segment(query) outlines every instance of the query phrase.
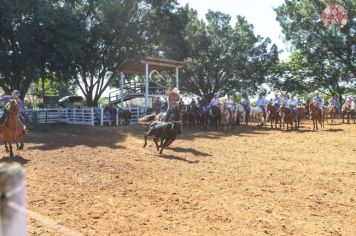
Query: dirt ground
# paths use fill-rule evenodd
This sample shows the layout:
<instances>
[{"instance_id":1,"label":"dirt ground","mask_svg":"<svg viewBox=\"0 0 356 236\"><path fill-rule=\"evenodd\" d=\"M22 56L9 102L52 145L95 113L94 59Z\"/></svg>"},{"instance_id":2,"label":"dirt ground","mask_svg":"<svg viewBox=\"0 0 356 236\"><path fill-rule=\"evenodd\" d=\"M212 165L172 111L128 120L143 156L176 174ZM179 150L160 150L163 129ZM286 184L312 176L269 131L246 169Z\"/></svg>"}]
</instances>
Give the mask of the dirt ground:
<instances>
[{"instance_id":1,"label":"dirt ground","mask_svg":"<svg viewBox=\"0 0 356 236\"><path fill-rule=\"evenodd\" d=\"M184 130L184 134L162 155L158 155L151 139L147 148L143 150L143 127L135 126L121 128L56 125L37 131L30 131L26 137L27 143L24 151L17 151L15 160L21 162L26 169L27 201L29 209L44 215L67 227L78 231L85 235L279 235L356 235L356 125L328 125L323 129L316 132L311 131L311 122L306 122L301 130L292 132L250 127L227 132L195 131ZM29 235L61 235L33 219L29 219Z\"/></svg>"}]
</instances>

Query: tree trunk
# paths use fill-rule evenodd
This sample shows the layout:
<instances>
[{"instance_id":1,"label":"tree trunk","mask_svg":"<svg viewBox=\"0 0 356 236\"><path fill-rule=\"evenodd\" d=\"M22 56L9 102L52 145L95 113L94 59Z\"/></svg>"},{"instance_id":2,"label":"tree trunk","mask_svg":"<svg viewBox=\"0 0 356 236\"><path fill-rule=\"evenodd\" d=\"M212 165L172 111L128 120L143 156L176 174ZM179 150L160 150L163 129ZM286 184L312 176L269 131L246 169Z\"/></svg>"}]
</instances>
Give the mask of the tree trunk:
<instances>
[{"instance_id":1,"label":"tree trunk","mask_svg":"<svg viewBox=\"0 0 356 236\"><path fill-rule=\"evenodd\" d=\"M339 94L338 97L339 102L340 106L339 108L341 108L339 109L338 109L340 114L343 112L340 110L342 110L343 102L342 94Z\"/></svg>"},{"instance_id":2,"label":"tree trunk","mask_svg":"<svg viewBox=\"0 0 356 236\"><path fill-rule=\"evenodd\" d=\"M87 94L86 96L85 94L86 101L86 105L89 107L98 107L98 99L92 99L91 95Z\"/></svg>"}]
</instances>

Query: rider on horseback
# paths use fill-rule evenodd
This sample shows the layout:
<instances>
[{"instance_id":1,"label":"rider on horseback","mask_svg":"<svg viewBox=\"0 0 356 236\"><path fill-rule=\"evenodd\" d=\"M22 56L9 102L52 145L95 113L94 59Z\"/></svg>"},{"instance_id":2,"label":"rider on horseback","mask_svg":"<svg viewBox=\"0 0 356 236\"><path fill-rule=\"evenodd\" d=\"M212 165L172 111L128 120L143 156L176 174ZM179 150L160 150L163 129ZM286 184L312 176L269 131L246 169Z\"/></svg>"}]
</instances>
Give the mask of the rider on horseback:
<instances>
[{"instance_id":1,"label":"rider on horseback","mask_svg":"<svg viewBox=\"0 0 356 236\"><path fill-rule=\"evenodd\" d=\"M262 110L264 118L265 121L266 119L266 104L265 99L263 95L264 94L260 94L258 99L256 103L258 107L260 107Z\"/></svg>"},{"instance_id":2,"label":"rider on horseback","mask_svg":"<svg viewBox=\"0 0 356 236\"><path fill-rule=\"evenodd\" d=\"M278 112L280 107L281 101L281 100L279 96L280 95L277 91L275 94L275 98L273 99L273 103L275 107L277 110Z\"/></svg>"},{"instance_id":3,"label":"rider on horseback","mask_svg":"<svg viewBox=\"0 0 356 236\"><path fill-rule=\"evenodd\" d=\"M289 103L289 96L290 95L286 94L282 101L282 106L287 107Z\"/></svg>"},{"instance_id":4,"label":"rider on horseback","mask_svg":"<svg viewBox=\"0 0 356 236\"><path fill-rule=\"evenodd\" d=\"M218 95L214 95L214 96L210 103L211 107L211 112L214 108L215 109L220 113L221 109L220 111L220 106L221 104L220 99L216 96Z\"/></svg>"},{"instance_id":5,"label":"rider on horseback","mask_svg":"<svg viewBox=\"0 0 356 236\"><path fill-rule=\"evenodd\" d=\"M220 104L220 100L215 94L213 98L210 103L210 104L212 107L216 107L219 108Z\"/></svg>"},{"instance_id":6,"label":"rider on horseback","mask_svg":"<svg viewBox=\"0 0 356 236\"><path fill-rule=\"evenodd\" d=\"M233 112L233 107L234 103L233 102L230 98L229 95L227 99L225 99L224 104L227 108L230 114L231 117Z\"/></svg>"},{"instance_id":7,"label":"rider on horseback","mask_svg":"<svg viewBox=\"0 0 356 236\"><path fill-rule=\"evenodd\" d=\"M289 107L294 113L297 120L298 114L298 98L299 97L295 96L291 99L290 99L289 103Z\"/></svg>"},{"instance_id":8,"label":"rider on horseback","mask_svg":"<svg viewBox=\"0 0 356 236\"><path fill-rule=\"evenodd\" d=\"M23 108L23 104L20 98L21 94L18 90L14 90L11 95L12 96L8 96L8 95L1 98L0 101L1 102L4 104L4 110L2 115L0 118L0 126L1 128L4 124L8 115L8 110L6 109L6 105L11 99L16 100L17 103L19 108L19 118L23 125L25 124L24 121L24 117L22 116ZM25 129L25 126L24 127Z\"/></svg>"},{"instance_id":9,"label":"rider on horseback","mask_svg":"<svg viewBox=\"0 0 356 236\"><path fill-rule=\"evenodd\" d=\"M168 98L168 108L164 121L167 122L168 122L171 116L173 115L174 111L173 109L175 105L179 100L180 102L179 90L176 88L173 89L169 88L166 94L166 95Z\"/></svg>"},{"instance_id":10,"label":"rider on horseback","mask_svg":"<svg viewBox=\"0 0 356 236\"><path fill-rule=\"evenodd\" d=\"M242 105L246 113L245 120L246 123L248 123L250 111L251 110L250 101L247 94L244 94L243 97L244 97L242 101Z\"/></svg>"},{"instance_id":11,"label":"rider on horseback","mask_svg":"<svg viewBox=\"0 0 356 236\"><path fill-rule=\"evenodd\" d=\"M314 103L315 102L321 113L323 116L323 107L324 103L323 102L323 98L319 95L319 91L315 91L315 97L313 99Z\"/></svg>"}]
</instances>

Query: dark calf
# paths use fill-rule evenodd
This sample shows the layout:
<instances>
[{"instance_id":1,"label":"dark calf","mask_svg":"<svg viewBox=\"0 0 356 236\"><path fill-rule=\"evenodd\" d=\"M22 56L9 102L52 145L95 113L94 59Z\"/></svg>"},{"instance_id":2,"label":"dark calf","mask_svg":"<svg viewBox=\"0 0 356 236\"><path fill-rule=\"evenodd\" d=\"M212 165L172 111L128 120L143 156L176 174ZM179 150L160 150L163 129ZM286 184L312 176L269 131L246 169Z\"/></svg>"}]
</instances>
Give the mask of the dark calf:
<instances>
[{"instance_id":1,"label":"dark calf","mask_svg":"<svg viewBox=\"0 0 356 236\"><path fill-rule=\"evenodd\" d=\"M143 147L145 148L147 144L147 138L148 136L152 136L157 148L157 151L160 151L160 154L162 154L163 149L173 142L176 138L176 137L182 133L182 126L180 122L153 122L148 125L148 129L146 133L145 131L144 137L145 139L145 143ZM161 142L159 146L158 144L159 139Z\"/></svg>"}]
</instances>

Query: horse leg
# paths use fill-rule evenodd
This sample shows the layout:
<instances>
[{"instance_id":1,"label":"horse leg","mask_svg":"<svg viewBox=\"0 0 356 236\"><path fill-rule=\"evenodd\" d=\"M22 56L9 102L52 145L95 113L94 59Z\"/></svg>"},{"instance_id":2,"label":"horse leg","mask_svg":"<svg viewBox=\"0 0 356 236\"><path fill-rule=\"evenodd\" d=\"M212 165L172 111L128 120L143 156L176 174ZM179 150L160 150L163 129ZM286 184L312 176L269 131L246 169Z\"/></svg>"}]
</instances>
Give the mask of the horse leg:
<instances>
[{"instance_id":1,"label":"horse leg","mask_svg":"<svg viewBox=\"0 0 356 236\"><path fill-rule=\"evenodd\" d=\"M4 143L5 149L8 154L9 151L9 147L8 149L7 142L5 140Z\"/></svg>"},{"instance_id":2,"label":"horse leg","mask_svg":"<svg viewBox=\"0 0 356 236\"><path fill-rule=\"evenodd\" d=\"M10 157L14 157L12 146L12 144L13 143L9 142L10 156Z\"/></svg>"}]
</instances>

